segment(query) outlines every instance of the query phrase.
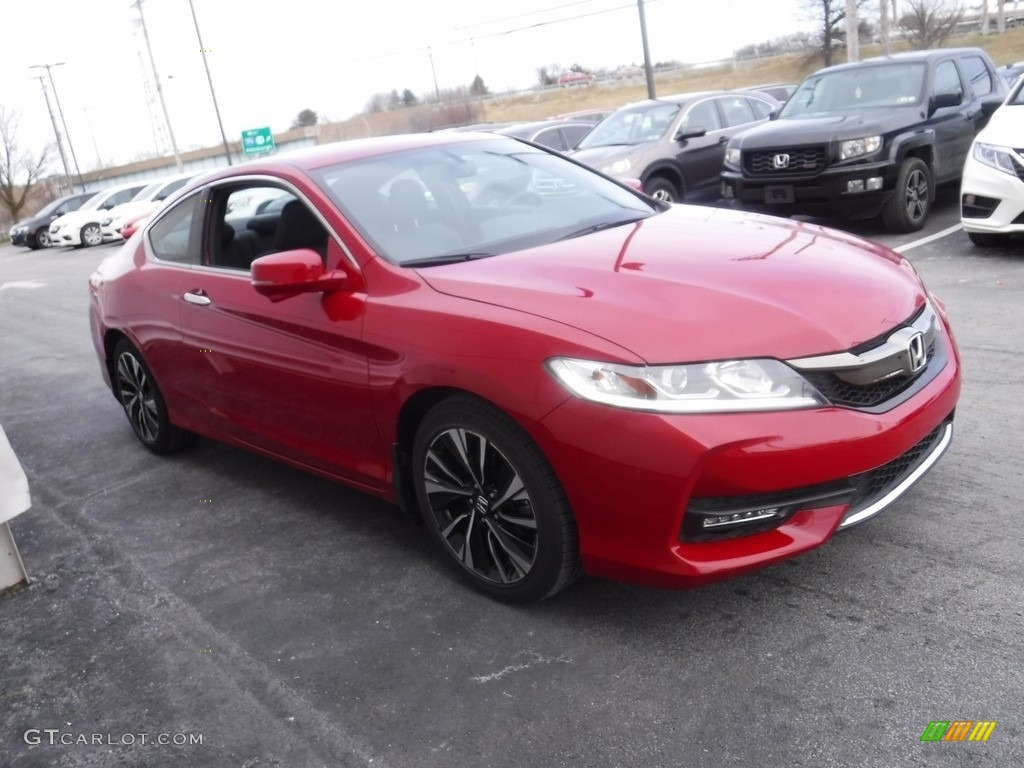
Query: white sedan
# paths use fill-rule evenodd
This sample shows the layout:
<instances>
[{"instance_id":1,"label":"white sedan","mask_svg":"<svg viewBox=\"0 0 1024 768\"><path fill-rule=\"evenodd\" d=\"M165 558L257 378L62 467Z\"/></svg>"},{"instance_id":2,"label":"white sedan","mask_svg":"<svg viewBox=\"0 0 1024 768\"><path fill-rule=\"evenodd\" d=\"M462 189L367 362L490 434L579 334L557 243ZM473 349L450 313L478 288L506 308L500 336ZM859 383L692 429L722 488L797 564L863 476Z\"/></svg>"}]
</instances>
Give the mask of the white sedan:
<instances>
[{"instance_id":1,"label":"white sedan","mask_svg":"<svg viewBox=\"0 0 1024 768\"><path fill-rule=\"evenodd\" d=\"M121 230L124 222L145 214L151 214L159 208L163 201L193 178L202 172L192 171L163 179L149 186L129 201L116 206L108 211L100 221L103 242L122 240Z\"/></svg>"},{"instance_id":2,"label":"white sedan","mask_svg":"<svg viewBox=\"0 0 1024 768\"><path fill-rule=\"evenodd\" d=\"M1024 78L1018 80L1001 107L995 111L988 124L975 138L964 168L961 185L962 223L974 245L986 246L1002 244L1014 233L1024 233Z\"/></svg>"},{"instance_id":3,"label":"white sedan","mask_svg":"<svg viewBox=\"0 0 1024 768\"><path fill-rule=\"evenodd\" d=\"M100 245L103 241L100 220L106 216L106 212L118 205L130 200L147 187L146 182L132 182L108 188L98 192L77 210L64 215L54 220L50 226L49 233L50 240L53 246L70 246L79 247Z\"/></svg>"}]
</instances>

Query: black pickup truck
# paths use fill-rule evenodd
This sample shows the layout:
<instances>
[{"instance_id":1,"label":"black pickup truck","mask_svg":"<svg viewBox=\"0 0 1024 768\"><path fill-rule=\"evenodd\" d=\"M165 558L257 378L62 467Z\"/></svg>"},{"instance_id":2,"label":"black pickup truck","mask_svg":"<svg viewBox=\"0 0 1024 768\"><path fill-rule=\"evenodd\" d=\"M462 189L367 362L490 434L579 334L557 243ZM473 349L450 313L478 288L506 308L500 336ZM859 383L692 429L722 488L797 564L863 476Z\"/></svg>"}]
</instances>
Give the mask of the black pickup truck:
<instances>
[{"instance_id":1,"label":"black pickup truck","mask_svg":"<svg viewBox=\"0 0 1024 768\"><path fill-rule=\"evenodd\" d=\"M881 215L887 228L897 233L920 230L928 216L937 184L959 180L972 140L1007 94L1005 83L984 51L975 47L900 53L822 69L805 79L775 119L735 135L727 145L721 195L742 207L780 215L837 213L859 219Z\"/></svg>"}]
</instances>

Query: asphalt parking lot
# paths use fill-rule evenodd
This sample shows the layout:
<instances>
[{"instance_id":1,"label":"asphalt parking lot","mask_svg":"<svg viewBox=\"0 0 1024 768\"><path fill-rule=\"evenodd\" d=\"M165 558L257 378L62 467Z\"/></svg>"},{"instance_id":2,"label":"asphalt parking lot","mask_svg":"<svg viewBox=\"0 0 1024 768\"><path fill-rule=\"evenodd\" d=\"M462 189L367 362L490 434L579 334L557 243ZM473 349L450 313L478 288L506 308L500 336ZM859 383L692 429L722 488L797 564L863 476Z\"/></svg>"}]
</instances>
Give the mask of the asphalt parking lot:
<instances>
[{"instance_id":1,"label":"asphalt parking lot","mask_svg":"<svg viewBox=\"0 0 1024 768\"><path fill-rule=\"evenodd\" d=\"M958 230L955 194L942 197L925 233L889 236L876 225L825 221L903 249L946 305L963 354L965 378L953 446L931 474L886 514L838 536L820 551L744 578L694 591L665 591L586 578L546 603L524 607L499 604L466 588L397 508L258 457L207 441L167 459L143 450L101 379L88 331L86 278L113 246L85 250L0 248L0 420L28 475L35 505L10 525L34 583L0 598L0 765L26 766L388 766L392 768L762 766L1024 766L1024 581L1022 577L1024 413L1020 370L1024 321L1024 240L1007 249L977 248ZM929 721L997 721L987 742L921 742Z\"/></svg>"}]
</instances>

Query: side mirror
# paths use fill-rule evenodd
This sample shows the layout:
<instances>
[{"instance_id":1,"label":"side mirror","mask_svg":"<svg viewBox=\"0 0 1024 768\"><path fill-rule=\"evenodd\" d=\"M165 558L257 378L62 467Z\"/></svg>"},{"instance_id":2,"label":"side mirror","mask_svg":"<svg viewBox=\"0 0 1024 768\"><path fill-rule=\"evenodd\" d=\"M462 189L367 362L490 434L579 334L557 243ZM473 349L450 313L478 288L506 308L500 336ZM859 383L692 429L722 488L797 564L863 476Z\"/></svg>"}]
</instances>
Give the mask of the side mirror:
<instances>
[{"instance_id":1,"label":"side mirror","mask_svg":"<svg viewBox=\"0 0 1024 768\"><path fill-rule=\"evenodd\" d=\"M962 94L955 92L944 92L936 94L932 97L930 105L930 114L942 108L957 106L962 103Z\"/></svg>"},{"instance_id":2,"label":"side mirror","mask_svg":"<svg viewBox=\"0 0 1024 768\"><path fill-rule=\"evenodd\" d=\"M681 128L677 133L674 138L677 141L683 141L694 138L698 138L706 135L707 131L703 126L695 126L691 128Z\"/></svg>"},{"instance_id":3,"label":"side mirror","mask_svg":"<svg viewBox=\"0 0 1024 768\"><path fill-rule=\"evenodd\" d=\"M326 272L321 256L311 249L296 249L259 257L251 263L251 282L256 291L276 302L305 293L338 291L345 286L347 276L341 271Z\"/></svg>"},{"instance_id":4,"label":"side mirror","mask_svg":"<svg viewBox=\"0 0 1024 768\"><path fill-rule=\"evenodd\" d=\"M772 109L768 116L768 120L771 121L777 120L781 112L782 106Z\"/></svg>"},{"instance_id":5,"label":"side mirror","mask_svg":"<svg viewBox=\"0 0 1024 768\"><path fill-rule=\"evenodd\" d=\"M982 112L986 119L991 117L994 112L1003 104L1003 98L997 97L988 99L981 102L981 106Z\"/></svg>"}]
</instances>

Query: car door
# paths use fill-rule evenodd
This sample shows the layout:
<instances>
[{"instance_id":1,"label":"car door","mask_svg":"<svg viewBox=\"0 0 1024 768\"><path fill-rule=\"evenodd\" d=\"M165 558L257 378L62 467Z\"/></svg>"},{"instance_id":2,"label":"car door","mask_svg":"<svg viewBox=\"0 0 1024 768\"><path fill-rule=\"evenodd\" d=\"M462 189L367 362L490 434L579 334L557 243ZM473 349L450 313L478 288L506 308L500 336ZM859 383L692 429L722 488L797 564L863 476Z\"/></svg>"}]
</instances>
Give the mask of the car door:
<instances>
[{"instance_id":1,"label":"car door","mask_svg":"<svg viewBox=\"0 0 1024 768\"><path fill-rule=\"evenodd\" d=\"M933 98L945 95L954 95L959 100L956 105L936 108L926 123L933 130L936 138L935 167L936 183L959 178L975 134L974 124L971 115L974 110L981 111L976 105L972 107L972 102L954 58L950 57L939 61L936 66L931 94Z\"/></svg>"},{"instance_id":2,"label":"car door","mask_svg":"<svg viewBox=\"0 0 1024 768\"><path fill-rule=\"evenodd\" d=\"M338 294L304 293L275 303L255 290L250 279L250 261L263 255L301 247L316 248L330 268L356 269L344 261L344 252L312 204L287 182L262 180L228 181L209 188L200 265L193 270L191 285L182 295L182 325L189 377L206 411L205 418L220 424L222 429L238 441L283 458L373 488L384 488L385 458L370 403L366 354L361 341L365 292L345 292L343 313L332 303ZM240 203L271 191L294 196L278 213L258 213Z\"/></svg>"},{"instance_id":3,"label":"car door","mask_svg":"<svg viewBox=\"0 0 1024 768\"><path fill-rule=\"evenodd\" d=\"M706 98L688 105L683 112L672 138L677 146L676 159L683 176L686 189L686 197L700 196L718 188L728 135L714 99ZM703 135L677 139L673 138L695 132L704 130Z\"/></svg>"}]
</instances>

